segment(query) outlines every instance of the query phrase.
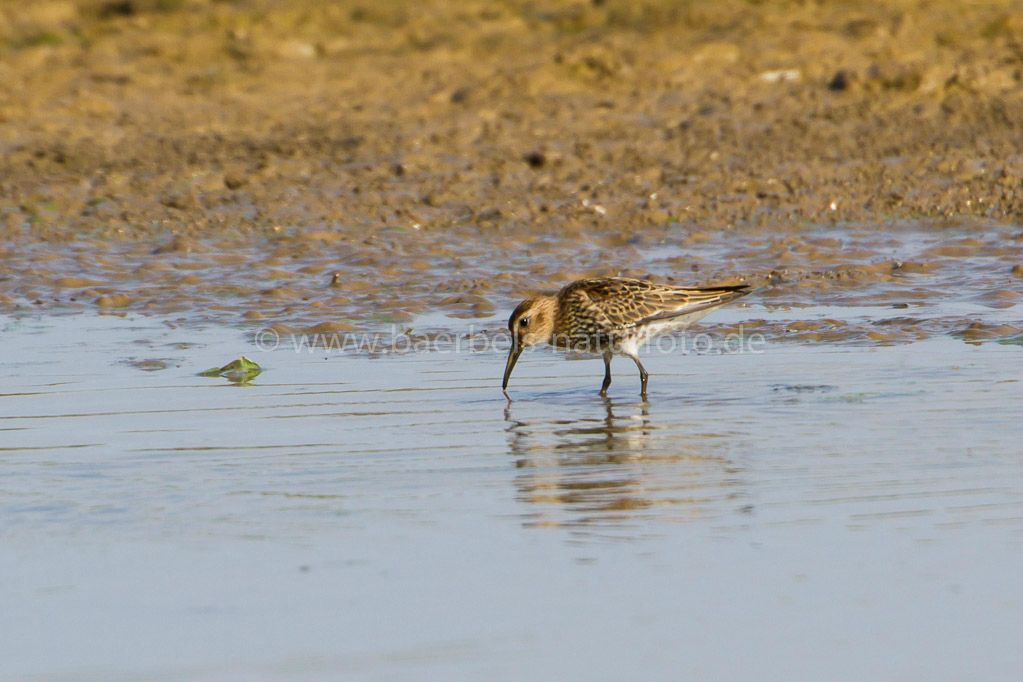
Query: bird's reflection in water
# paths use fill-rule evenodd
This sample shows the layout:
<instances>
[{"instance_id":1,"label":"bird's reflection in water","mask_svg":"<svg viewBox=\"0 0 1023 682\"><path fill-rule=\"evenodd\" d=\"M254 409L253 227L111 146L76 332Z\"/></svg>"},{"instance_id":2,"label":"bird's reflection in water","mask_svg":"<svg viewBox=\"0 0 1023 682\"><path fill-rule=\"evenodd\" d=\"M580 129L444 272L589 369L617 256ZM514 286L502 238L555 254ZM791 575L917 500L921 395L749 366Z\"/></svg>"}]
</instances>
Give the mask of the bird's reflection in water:
<instances>
[{"instance_id":1,"label":"bird's reflection in water","mask_svg":"<svg viewBox=\"0 0 1023 682\"><path fill-rule=\"evenodd\" d=\"M727 436L719 433L701 433L696 426L680 420L676 410L652 408L647 402L605 400L558 407L556 416L549 406L509 402L505 412L509 449L519 471L516 481L519 499L530 507L526 514L528 524L628 530L649 518L668 520L703 520L730 514L743 507L742 471L721 454Z\"/></svg>"}]
</instances>

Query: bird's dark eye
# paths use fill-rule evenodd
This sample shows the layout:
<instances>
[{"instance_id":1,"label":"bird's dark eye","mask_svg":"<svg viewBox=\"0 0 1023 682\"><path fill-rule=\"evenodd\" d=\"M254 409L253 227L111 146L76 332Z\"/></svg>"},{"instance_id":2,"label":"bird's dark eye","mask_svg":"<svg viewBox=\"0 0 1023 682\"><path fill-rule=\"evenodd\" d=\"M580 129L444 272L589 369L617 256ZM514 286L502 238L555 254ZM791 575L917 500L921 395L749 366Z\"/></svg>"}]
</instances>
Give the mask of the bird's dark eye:
<instances>
[{"instance_id":1,"label":"bird's dark eye","mask_svg":"<svg viewBox=\"0 0 1023 682\"><path fill-rule=\"evenodd\" d=\"M519 324L520 327L524 327L528 326L529 322L529 318L525 317L520 319Z\"/></svg>"}]
</instances>

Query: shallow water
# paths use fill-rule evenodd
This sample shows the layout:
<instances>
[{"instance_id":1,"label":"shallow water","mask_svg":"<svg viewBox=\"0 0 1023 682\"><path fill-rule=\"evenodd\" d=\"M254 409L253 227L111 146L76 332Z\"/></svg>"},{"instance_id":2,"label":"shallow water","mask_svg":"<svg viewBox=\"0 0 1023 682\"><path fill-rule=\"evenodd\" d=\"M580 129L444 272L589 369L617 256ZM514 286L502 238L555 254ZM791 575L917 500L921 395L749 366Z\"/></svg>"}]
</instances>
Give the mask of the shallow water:
<instances>
[{"instance_id":1,"label":"shallow water","mask_svg":"<svg viewBox=\"0 0 1023 682\"><path fill-rule=\"evenodd\" d=\"M368 679L678 678L1016 680L1023 668L1018 642L1023 603L1018 576L1023 572L1022 347L991 342L973 345L945 336L894 346L768 342L755 353L650 353L644 361L651 373L650 401L641 404L632 363L616 359L610 399L599 399L600 361L571 362L543 350L522 356L507 403L498 387L504 357L494 352L335 353L319 350L260 352L248 335L221 327L199 329L156 318L70 315L2 319L5 353L0 401L0 630L0 673L17 679L335 679L346 674ZM769 310L755 303L717 312L718 324L834 317L834 309ZM266 367L248 386L195 375L244 353ZM891 314L877 307L839 310L848 320ZM1020 311L988 309L977 318L996 324Z\"/></svg>"}]
</instances>

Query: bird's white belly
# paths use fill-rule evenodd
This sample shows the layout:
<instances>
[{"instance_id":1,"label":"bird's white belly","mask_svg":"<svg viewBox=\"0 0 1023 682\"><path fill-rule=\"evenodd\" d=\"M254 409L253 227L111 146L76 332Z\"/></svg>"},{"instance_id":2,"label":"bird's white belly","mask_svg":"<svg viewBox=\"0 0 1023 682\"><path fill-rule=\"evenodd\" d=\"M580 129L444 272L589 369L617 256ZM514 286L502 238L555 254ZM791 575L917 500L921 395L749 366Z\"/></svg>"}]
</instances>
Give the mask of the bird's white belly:
<instances>
[{"instance_id":1,"label":"bird's white belly","mask_svg":"<svg viewBox=\"0 0 1023 682\"><path fill-rule=\"evenodd\" d=\"M616 351L625 355L636 355L639 349L650 340L656 337L681 331L711 312L711 308L684 315L646 324L636 330L621 340Z\"/></svg>"}]
</instances>

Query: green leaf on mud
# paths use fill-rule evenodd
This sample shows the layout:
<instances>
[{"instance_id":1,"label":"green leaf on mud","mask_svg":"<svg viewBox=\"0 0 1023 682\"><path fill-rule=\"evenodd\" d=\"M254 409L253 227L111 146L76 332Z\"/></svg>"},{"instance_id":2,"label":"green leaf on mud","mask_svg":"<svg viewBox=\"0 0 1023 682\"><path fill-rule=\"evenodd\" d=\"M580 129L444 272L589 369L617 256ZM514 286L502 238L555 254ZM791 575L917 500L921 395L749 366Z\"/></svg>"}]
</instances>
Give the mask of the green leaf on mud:
<instances>
[{"instance_id":1,"label":"green leaf on mud","mask_svg":"<svg viewBox=\"0 0 1023 682\"><path fill-rule=\"evenodd\" d=\"M234 383L241 384L248 383L262 372L261 366L245 356L242 356L237 359L219 368L215 367L199 373L199 376L214 377L223 377Z\"/></svg>"},{"instance_id":2,"label":"green leaf on mud","mask_svg":"<svg viewBox=\"0 0 1023 682\"><path fill-rule=\"evenodd\" d=\"M1016 335L1018 336L1007 337L997 340L997 343L1004 345L1016 345L1023 346L1023 335Z\"/></svg>"}]
</instances>

